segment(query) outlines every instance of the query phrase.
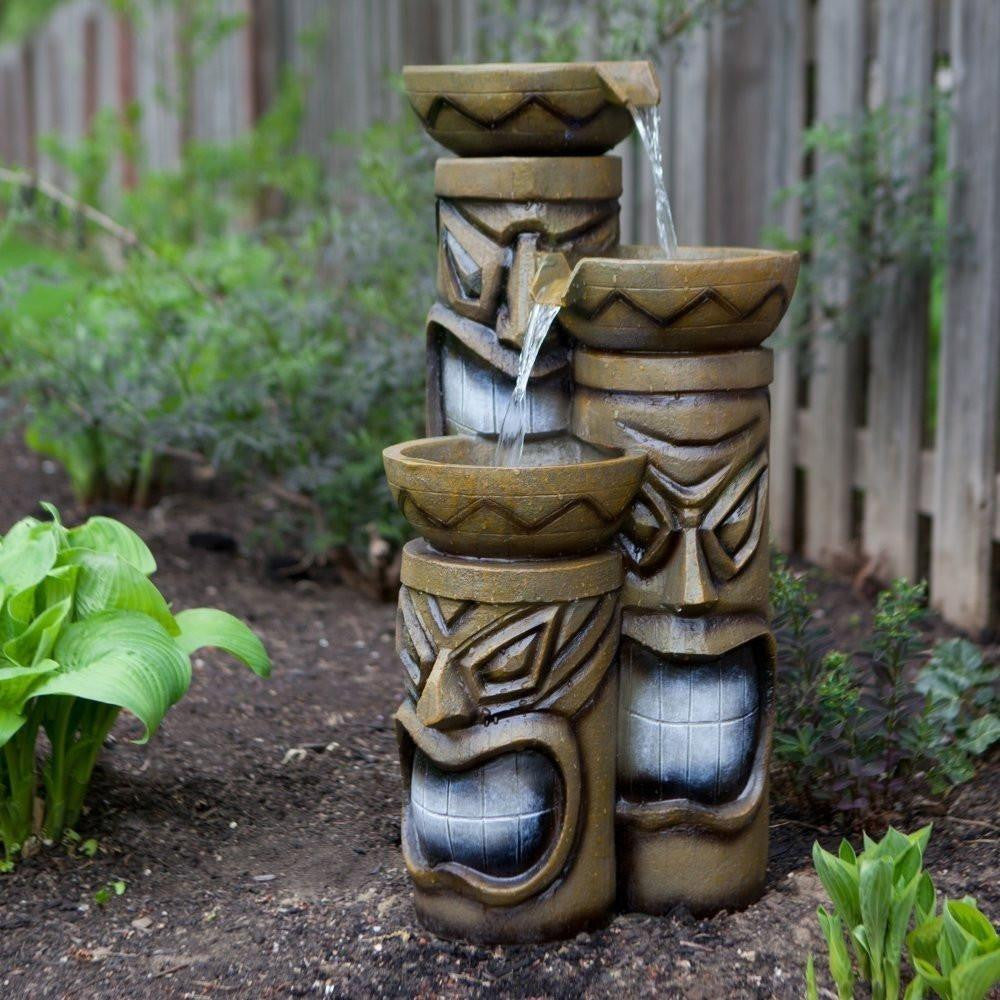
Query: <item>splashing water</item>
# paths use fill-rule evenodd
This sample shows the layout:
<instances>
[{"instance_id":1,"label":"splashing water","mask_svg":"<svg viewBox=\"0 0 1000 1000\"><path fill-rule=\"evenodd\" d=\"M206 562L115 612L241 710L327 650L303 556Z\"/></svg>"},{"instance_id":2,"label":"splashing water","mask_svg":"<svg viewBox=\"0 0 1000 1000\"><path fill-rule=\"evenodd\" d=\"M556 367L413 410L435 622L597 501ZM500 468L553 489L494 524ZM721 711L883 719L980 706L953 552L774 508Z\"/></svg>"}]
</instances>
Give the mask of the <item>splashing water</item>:
<instances>
[{"instance_id":1,"label":"splashing water","mask_svg":"<svg viewBox=\"0 0 1000 1000\"><path fill-rule=\"evenodd\" d=\"M502 418L495 454L495 464L502 466L518 465L522 459L525 435L529 418L529 408L527 398L527 385L536 360L549 329L560 309L560 305L550 305L533 302L529 312L523 345L521 350L516 381Z\"/></svg>"},{"instance_id":2,"label":"splashing water","mask_svg":"<svg viewBox=\"0 0 1000 1000\"><path fill-rule=\"evenodd\" d=\"M655 191L656 223L659 242L667 257L672 258L677 257L677 238L670 203L665 184L660 136L660 114L658 106L635 107L630 104L629 108L650 162Z\"/></svg>"}]
</instances>

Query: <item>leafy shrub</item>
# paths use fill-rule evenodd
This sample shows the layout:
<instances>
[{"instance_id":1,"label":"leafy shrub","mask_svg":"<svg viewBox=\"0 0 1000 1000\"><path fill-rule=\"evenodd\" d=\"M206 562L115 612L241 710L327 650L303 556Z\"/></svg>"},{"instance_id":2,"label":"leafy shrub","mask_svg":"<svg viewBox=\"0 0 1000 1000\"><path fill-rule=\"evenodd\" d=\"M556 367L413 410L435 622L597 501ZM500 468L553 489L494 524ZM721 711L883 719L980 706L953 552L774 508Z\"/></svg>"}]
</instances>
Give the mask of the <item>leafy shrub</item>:
<instances>
[{"instance_id":1,"label":"leafy shrub","mask_svg":"<svg viewBox=\"0 0 1000 1000\"><path fill-rule=\"evenodd\" d=\"M77 527L65 528L53 506L44 505L53 520L22 519L0 540L0 834L7 868L35 833L53 841L78 820L102 743L124 707L145 726L144 743L155 731L167 710L187 692L191 678L190 654L202 646L213 646L231 653L263 677L271 668L262 643L246 625L223 611L204 608L173 613L150 578L156 563L143 541L122 523L98 516ZM43 730L50 748L40 771L45 798L38 798L39 777L36 745Z\"/></svg>"},{"instance_id":2,"label":"leafy shrub","mask_svg":"<svg viewBox=\"0 0 1000 1000\"><path fill-rule=\"evenodd\" d=\"M39 282L60 280L37 269L5 274L0 299L0 382L26 426L28 444L66 467L79 499L147 503L167 485L179 462L210 466L229 487L267 497L272 534L316 557L361 542L369 526L391 540L402 539L405 529L383 481L380 453L385 444L418 434L422 418L424 314L433 296L434 223L429 154L413 123L375 126L358 139L357 171L333 193L321 183L318 164L293 151L302 107L300 86L291 85L250 134L229 146L191 145L176 174L148 175L115 211L135 240L120 266L95 277L55 315L38 318L22 305ZM51 204L14 195L9 207L20 219L52 225ZM264 195L278 195L289 207L284 216L245 228ZM81 181L92 194L101 188L91 166L107 161L94 154L79 157L90 172Z\"/></svg>"},{"instance_id":3,"label":"leafy shrub","mask_svg":"<svg viewBox=\"0 0 1000 1000\"><path fill-rule=\"evenodd\" d=\"M873 841L866 834L860 855L844 839L836 856L813 844L813 865L833 905L833 914L820 905L816 912L827 947L829 970L840 1000L852 1000L857 977L870 988L872 1000L897 1000L901 985L904 944L916 973L905 991L906 1000L918 1000L929 989L946 1000L981 1000L1000 979L1000 940L990 921L979 911L975 900L968 896L960 902L945 900L938 915L935 889L930 875L923 870L923 856L932 829L928 827L906 836L891 827L881 841ZM806 965L806 998L812 1000L819 997L812 955Z\"/></svg>"},{"instance_id":4,"label":"leafy shrub","mask_svg":"<svg viewBox=\"0 0 1000 1000\"><path fill-rule=\"evenodd\" d=\"M780 676L775 747L779 783L795 801L823 816L838 816L854 826L899 812L901 797L923 791L939 795L972 777L975 760L1000 738L996 667L984 664L981 651L964 639L940 641L921 665L920 623L923 614L924 586L897 581L878 596L871 637L858 658L832 649L828 631L813 616L814 599L804 578L795 574L779 559L772 577L772 602L775 612Z\"/></svg>"}]
</instances>

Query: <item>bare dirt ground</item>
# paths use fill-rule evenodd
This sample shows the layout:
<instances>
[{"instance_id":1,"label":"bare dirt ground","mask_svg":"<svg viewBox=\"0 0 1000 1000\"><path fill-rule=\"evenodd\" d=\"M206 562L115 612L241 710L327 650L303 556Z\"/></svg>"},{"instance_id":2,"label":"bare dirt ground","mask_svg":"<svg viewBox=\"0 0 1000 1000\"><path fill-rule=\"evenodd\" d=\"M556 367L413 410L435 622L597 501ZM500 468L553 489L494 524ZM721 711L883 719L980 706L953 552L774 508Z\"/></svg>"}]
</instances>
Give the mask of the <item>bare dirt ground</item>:
<instances>
[{"instance_id":1,"label":"bare dirt ground","mask_svg":"<svg viewBox=\"0 0 1000 1000\"><path fill-rule=\"evenodd\" d=\"M767 895L750 909L701 921L681 911L662 918L620 915L598 932L548 946L485 948L437 940L416 925L399 850L399 780L390 719L402 690L392 642L393 610L343 586L305 582L275 584L242 557L193 549L187 542L191 529L230 531L234 507L173 496L151 512L126 517L150 540L161 567L156 581L177 609L212 603L248 619L264 638L276 662L273 679L266 683L214 654L197 663L194 687L146 748L129 743L137 728L123 719L101 760L80 834L99 840L99 854L90 860L54 846L0 879L0 998L118 997L257 998L308 996L361 997L581 997L801 998L805 954L820 947L814 912L823 895L809 863L811 841L836 842L836 836L775 808ZM942 892L975 894L993 919L1000 917L999 779L995 765L962 792L948 817L938 817L927 860ZM18 448L7 448L0 502L0 527L32 511L39 497L60 503L69 522L79 517L56 470ZM823 578L818 591L842 644L849 646L870 608L841 581ZM94 892L121 879L126 891L99 906Z\"/></svg>"}]
</instances>

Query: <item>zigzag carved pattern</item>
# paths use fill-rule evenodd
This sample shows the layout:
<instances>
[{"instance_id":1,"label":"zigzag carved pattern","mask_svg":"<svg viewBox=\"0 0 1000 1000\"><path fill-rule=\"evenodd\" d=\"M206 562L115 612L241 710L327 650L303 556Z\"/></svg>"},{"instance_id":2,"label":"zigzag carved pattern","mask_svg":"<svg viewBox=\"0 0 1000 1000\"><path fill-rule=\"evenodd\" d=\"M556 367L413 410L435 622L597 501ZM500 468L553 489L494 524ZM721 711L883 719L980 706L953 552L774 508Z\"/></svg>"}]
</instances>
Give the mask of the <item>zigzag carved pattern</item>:
<instances>
[{"instance_id":1,"label":"zigzag carved pattern","mask_svg":"<svg viewBox=\"0 0 1000 1000\"><path fill-rule=\"evenodd\" d=\"M550 513L536 520L526 520L491 498L478 498L448 518L441 518L431 513L417 503L408 490L400 489L398 500L401 510L405 511L407 502L431 525L441 530L455 530L471 517L483 510L492 511L523 534L533 534L542 530L567 513L579 507L589 509L602 524L613 524L621 514L609 513L592 498L582 497L568 501Z\"/></svg>"},{"instance_id":2,"label":"zigzag carved pattern","mask_svg":"<svg viewBox=\"0 0 1000 1000\"><path fill-rule=\"evenodd\" d=\"M566 127L583 127L597 118L605 109L604 105L599 106L594 112L583 117L574 117L563 111L543 96L532 94L525 97L511 109L493 118L476 115L448 96L440 96L435 98L428 109L426 116L417 115L427 129L433 129L441 112L446 108L450 108L478 127L489 130L497 128L518 117L530 107L535 106L545 111Z\"/></svg>"},{"instance_id":3,"label":"zigzag carved pattern","mask_svg":"<svg viewBox=\"0 0 1000 1000\"><path fill-rule=\"evenodd\" d=\"M780 298L782 312L787 308L789 298L785 285L777 284L766 291L758 300L745 310L741 310L714 287L706 288L666 317L659 317L635 301L628 293L617 290L611 292L590 312L572 310L588 321L595 321L617 302L621 302L634 311L644 316L652 323L661 329L666 329L707 303L715 303L726 311L734 323L745 322L761 309L772 298L776 296Z\"/></svg>"}]
</instances>

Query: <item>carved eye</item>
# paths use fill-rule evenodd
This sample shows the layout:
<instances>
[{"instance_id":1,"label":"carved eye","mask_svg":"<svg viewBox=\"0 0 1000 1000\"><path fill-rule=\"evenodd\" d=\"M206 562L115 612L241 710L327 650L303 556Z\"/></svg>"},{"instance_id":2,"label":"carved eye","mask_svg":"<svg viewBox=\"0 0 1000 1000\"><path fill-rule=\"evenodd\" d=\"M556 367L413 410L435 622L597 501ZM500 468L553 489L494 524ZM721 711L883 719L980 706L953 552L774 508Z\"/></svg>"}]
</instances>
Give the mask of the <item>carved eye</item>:
<instances>
[{"instance_id":1,"label":"carved eye","mask_svg":"<svg viewBox=\"0 0 1000 1000\"><path fill-rule=\"evenodd\" d=\"M716 535L723 548L730 557L734 557L745 542L753 526L757 503L758 481L755 481L745 493L737 504L716 529Z\"/></svg>"},{"instance_id":2,"label":"carved eye","mask_svg":"<svg viewBox=\"0 0 1000 1000\"><path fill-rule=\"evenodd\" d=\"M521 678L531 670L536 654L536 648L540 633L537 631L512 641L492 653L488 660L478 666L477 673L481 681L486 684L502 684Z\"/></svg>"},{"instance_id":3,"label":"carved eye","mask_svg":"<svg viewBox=\"0 0 1000 1000\"><path fill-rule=\"evenodd\" d=\"M502 623L498 629L477 639L464 653L463 662L474 678L482 700L488 702L530 692L540 684L551 660L553 648L562 618L560 606L538 608L527 606Z\"/></svg>"},{"instance_id":4,"label":"carved eye","mask_svg":"<svg viewBox=\"0 0 1000 1000\"><path fill-rule=\"evenodd\" d=\"M713 530L715 540L722 552L730 561L730 571L741 569L757 549L763 530L764 513L767 484L767 468L760 468L735 502L718 508L726 514L721 520L716 520Z\"/></svg>"},{"instance_id":5,"label":"carved eye","mask_svg":"<svg viewBox=\"0 0 1000 1000\"><path fill-rule=\"evenodd\" d=\"M482 293L482 269L476 262L472 256L453 235L449 229L444 231L444 244L449 265L464 298L470 300L478 300Z\"/></svg>"}]
</instances>

